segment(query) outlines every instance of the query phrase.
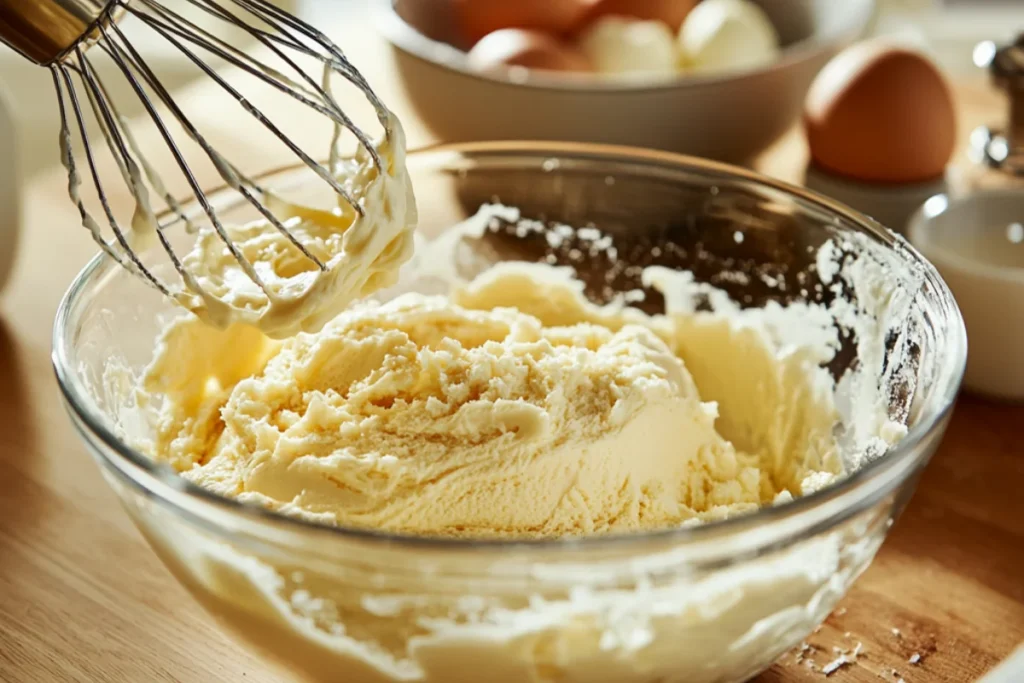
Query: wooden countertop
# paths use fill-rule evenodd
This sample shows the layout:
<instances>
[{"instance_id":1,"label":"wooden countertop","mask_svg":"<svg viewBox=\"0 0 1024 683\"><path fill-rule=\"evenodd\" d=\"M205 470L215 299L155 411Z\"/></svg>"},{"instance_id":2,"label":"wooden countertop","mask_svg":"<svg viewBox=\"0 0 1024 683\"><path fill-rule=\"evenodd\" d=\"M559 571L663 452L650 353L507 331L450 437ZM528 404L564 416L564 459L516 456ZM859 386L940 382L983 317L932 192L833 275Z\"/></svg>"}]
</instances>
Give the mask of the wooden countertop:
<instances>
[{"instance_id":1,"label":"wooden countertop","mask_svg":"<svg viewBox=\"0 0 1024 683\"><path fill-rule=\"evenodd\" d=\"M0 683L98 682L103 683L208 683L214 681L285 682L227 638L169 574L135 530L89 457L61 407L49 360L51 326L58 301L75 273L96 250L65 196L66 180L58 168L28 181L18 267L0 303L0 483ZM994 404L968 395L960 399L945 442L921 480L917 494L869 569L808 645L813 648L788 655L757 680L767 683L821 680L821 667L835 658L834 647L851 650L860 642L861 657L829 676L838 681L962 682L977 679L1024 640L1024 455L1020 438L1024 407ZM412 144L430 140L396 85L389 53L363 27L342 28L340 41L390 106L403 114ZM798 132L791 134L761 161L762 170L786 178L797 179L806 157ZM982 84L958 86L964 131L998 114L998 101ZM250 139L232 122L211 121L214 143L229 150L241 151ZM201 99L204 85L182 95Z\"/></svg>"}]
</instances>

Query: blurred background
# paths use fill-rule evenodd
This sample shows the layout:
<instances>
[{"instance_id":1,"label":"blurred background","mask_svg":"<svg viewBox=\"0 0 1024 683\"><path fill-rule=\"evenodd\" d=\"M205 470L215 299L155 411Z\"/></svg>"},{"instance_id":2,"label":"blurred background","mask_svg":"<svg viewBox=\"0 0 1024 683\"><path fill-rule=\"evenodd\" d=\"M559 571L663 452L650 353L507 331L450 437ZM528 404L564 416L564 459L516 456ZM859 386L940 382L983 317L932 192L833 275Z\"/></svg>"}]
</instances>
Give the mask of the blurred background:
<instances>
[{"instance_id":1,"label":"blurred background","mask_svg":"<svg viewBox=\"0 0 1024 683\"><path fill-rule=\"evenodd\" d=\"M975 44L985 39L1004 42L1013 38L1016 30L1024 27L1024 3L1019 0L878 0L879 10L872 31L878 34L896 34L926 46L949 74L958 78L985 77L971 62L971 52ZM15 116L20 147L18 164L23 178L27 179L58 161L56 141L58 118L50 76L19 57L6 47L0 47L0 81ZM354 33L353 26L362 23L371 31L370 11L375 0L273 0L282 7L296 12L331 34ZM196 77L196 71L177 52L150 52L166 84L173 90L180 88ZM391 54L377 49L371 39L366 45L345 43L346 50L359 63L360 53L372 52L372 59L391 59ZM141 106L128 92L118 99L125 103L125 113L129 115L141 113ZM113 76L109 81L124 89L128 86ZM169 5L182 4L167 0Z\"/></svg>"},{"instance_id":2,"label":"blurred background","mask_svg":"<svg viewBox=\"0 0 1024 683\"><path fill-rule=\"evenodd\" d=\"M579 89L569 80L528 82L521 66L485 75L468 68L468 53L437 42L396 18L387 37L381 16L392 0L271 0L315 25L341 45L381 97L402 119L412 147L463 135L533 137L545 126L553 139L619 136L634 144L680 148L732 161L744 150L763 154L758 171L806 185L877 218L897 231L910 222L909 238L941 269L966 317L971 349L966 386L981 393L1024 400L1024 370L1019 351L1024 332L1024 250L1024 227L1021 191L977 196L973 204L943 195L984 123L1016 134L980 136L986 156L968 172L1003 165L992 183L1024 177L1024 107L1018 107L1019 125L1009 125L1012 101L1024 102L1024 68L1024 40L1009 46L1024 29L1024 0L751 0L778 22L784 50L755 70L704 79L678 73L660 83L589 80ZM68 178L59 165L59 112L50 73L0 47L0 290L0 340L0 416L7 416L0 456L0 534L0 584L20 587L6 623L31 670L50 672L54 653L78 646L85 667L128 667L123 681L156 680L151 666L193 668L210 660L220 667L215 675L158 680L238 680L257 666L227 644L180 594L161 591L167 579L147 549L127 535L128 521L103 489L72 430L56 427L50 346L54 312L68 282L97 249L67 194ZM926 647L930 669L914 669L915 681L960 681L1007 654L1021 633L1021 542L1019 428L1022 404L1006 406L969 398L960 404L943 451L925 475L917 501L884 549L845 621L851 628L878 623L878 608L885 605L906 635L873 642L868 666L904 665L917 647ZM217 149L249 173L295 161L294 156L269 149L275 138L175 49L136 34L152 68ZM814 28L833 30L856 10L870 8L846 24L871 35L897 36L928 54L846 50L825 69L827 42ZM326 151L327 119L306 111L303 119L280 96L272 108L256 102L308 152L321 159ZM115 66L97 54L96 68L125 117L143 115L143 107ZM111 204L127 220L135 206L115 167L105 160ZM154 129L134 123L147 156L163 169L176 169ZM1000 89L974 48L985 40L1006 59L990 63L1009 72ZM394 0L406 7L422 6L428 21L441 21L438 8L456 0ZM222 184L221 176L207 163L193 167L203 188ZM847 627L833 620L822 635L836 638L820 651L829 656ZM0 670L0 681L56 680L51 673L8 677ZM490 10L529 0L475 0ZM817 74L828 97L805 97ZM993 264L1010 264L1001 280L988 277ZM419 200L448 197L426 184ZM354 112L366 98L345 97L346 112ZM159 0L189 15L187 0ZM234 45L246 50L245 35L224 35ZM35 0L8 0L9 6L30 7ZM545 172L558 168L556 158L539 164ZM139 623L157 629L138 639ZM96 632L113 644L101 652ZM732 36L741 54L751 43ZM613 0L637 8L644 0ZM876 679L863 668L856 680ZM108 581L86 579L86 569ZM665 21L670 47L676 38Z\"/></svg>"}]
</instances>

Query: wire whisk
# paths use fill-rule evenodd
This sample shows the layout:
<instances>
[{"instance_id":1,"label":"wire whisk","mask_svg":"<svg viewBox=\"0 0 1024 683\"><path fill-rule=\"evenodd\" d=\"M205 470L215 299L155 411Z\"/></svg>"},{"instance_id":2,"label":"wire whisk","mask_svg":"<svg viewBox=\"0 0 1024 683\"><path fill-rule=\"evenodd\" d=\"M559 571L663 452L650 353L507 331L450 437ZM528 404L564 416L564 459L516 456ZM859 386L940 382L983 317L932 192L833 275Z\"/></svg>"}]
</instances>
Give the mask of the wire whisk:
<instances>
[{"instance_id":1,"label":"wire whisk","mask_svg":"<svg viewBox=\"0 0 1024 683\"><path fill-rule=\"evenodd\" d=\"M352 133L366 160L382 175L388 166L371 137L350 118L334 94L333 77L338 76L364 94L387 137L392 132L393 116L340 48L321 31L265 0L180 0L172 7L173 0L0 0L0 37L27 58L50 69L59 104L61 157L69 175L69 191L84 223L104 252L165 295L180 291L147 266L139 254L147 242L158 241L187 290L199 293L202 288L158 223L154 204L161 204L194 234L196 214L187 215L151 159L153 151L141 148L105 81L112 71L125 80L157 132L191 196L237 265L272 300L274 294L233 238L197 178L182 142L189 139L192 149L213 166L225 184L239 193L268 223L321 272L329 266L268 207L270 193L216 150L170 93L134 39L122 27L128 18L168 45L221 88L235 103L279 141L361 217L365 211L362 201L339 176L341 131ZM230 64L259 83L330 120L335 130L326 165L307 153L211 62ZM136 204L130 227L115 215L99 155L109 153ZM232 31L260 49L261 59L257 59L224 32ZM95 62L98 55L117 67L102 76ZM90 184L89 195L99 208L91 212L82 193Z\"/></svg>"}]
</instances>

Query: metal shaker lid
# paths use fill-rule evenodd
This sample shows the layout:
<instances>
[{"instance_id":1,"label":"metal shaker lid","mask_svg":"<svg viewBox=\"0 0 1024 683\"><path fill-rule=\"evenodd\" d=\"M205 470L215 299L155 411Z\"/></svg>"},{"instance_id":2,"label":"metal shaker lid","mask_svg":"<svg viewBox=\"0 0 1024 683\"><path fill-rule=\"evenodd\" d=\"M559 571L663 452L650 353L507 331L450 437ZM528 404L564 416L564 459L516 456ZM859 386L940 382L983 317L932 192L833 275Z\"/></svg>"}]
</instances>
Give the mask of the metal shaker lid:
<instances>
[{"instance_id":1,"label":"metal shaker lid","mask_svg":"<svg viewBox=\"0 0 1024 683\"><path fill-rule=\"evenodd\" d=\"M988 68L995 84L1002 89L1009 91L1024 89L1024 33L1022 33L1010 44L997 49L993 52Z\"/></svg>"},{"instance_id":2,"label":"metal shaker lid","mask_svg":"<svg viewBox=\"0 0 1024 683\"><path fill-rule=\"evenodd\" d=\"M974 49L974 61L976 65L987 70L994 85L1006 94L1008 102L1008 114L1004 125L999 129L984 127L976 129L971 136L972 151L979 160L994 168L1016 175L1024 175L1024 33L1020 33L1014 41L1001 47L990 41L983 42Z\"/></svg>"}]
</instances>

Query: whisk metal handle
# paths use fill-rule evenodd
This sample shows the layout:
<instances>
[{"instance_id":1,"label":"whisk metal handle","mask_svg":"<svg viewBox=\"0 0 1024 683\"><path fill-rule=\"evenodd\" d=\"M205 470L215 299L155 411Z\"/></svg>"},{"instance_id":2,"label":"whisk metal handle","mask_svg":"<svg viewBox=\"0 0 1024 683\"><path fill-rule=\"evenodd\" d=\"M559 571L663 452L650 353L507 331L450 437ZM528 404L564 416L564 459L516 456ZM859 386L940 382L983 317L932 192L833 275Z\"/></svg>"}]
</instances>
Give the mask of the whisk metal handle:
<instances>
[{"instance_id":1,"label":"whisk metal handle","mask_svg":"<svg viewBox=\"0 0 1024 683\"><path fill-rule=\"evenodd\" d=\"M30 61L43 65L48 65L61 57L91 31L107 14L113 4L112 0L0 0L0 39Z\"/></svg>"}]
</instances>

